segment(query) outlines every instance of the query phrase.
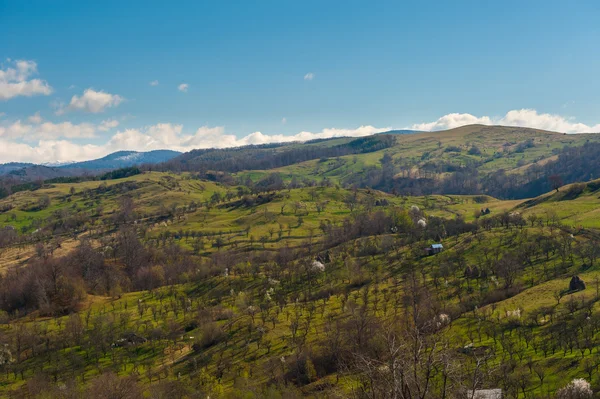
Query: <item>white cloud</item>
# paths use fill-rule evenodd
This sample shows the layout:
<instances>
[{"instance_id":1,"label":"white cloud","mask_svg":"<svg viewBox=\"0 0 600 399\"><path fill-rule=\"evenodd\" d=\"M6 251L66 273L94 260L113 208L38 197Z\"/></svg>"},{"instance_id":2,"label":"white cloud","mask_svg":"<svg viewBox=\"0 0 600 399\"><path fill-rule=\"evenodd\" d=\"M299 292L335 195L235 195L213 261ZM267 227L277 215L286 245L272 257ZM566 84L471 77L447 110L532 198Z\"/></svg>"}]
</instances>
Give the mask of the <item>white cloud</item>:
<instances>
[{"instance_id":1,"label":"white cloud","mask_svg":"<svg viewBox=\"0 0 600 399\"><path fill-rule=\"evenodd\" d=\"M187 151L198 148L222 148L283 142L302 141L338 137L357 137L366 136L393 129L389 127L380 128L369 125L351 129L328 128L316 132L302 131L293 135L276 134L272 135L256 132L240 137L227 133L222 126L204 126L194 130L185 130L182 124L161 123L136 129L119 130L103 144L81 144L72 140L93 137L97 131L107 131L118 127L118 121L110 119L105 120L97 125L86 123L77 124L70 122L55 123L43 121L36 113L25 122L19 120L11 122L0 121L0 157L4 162L15 161L53 162L77 161L97 158L119 150L132 150L145 151L159 149L168 149ZM428 130L441 130L474 123L532 127L561 132L600 132L600 124L592 126L577 122L559 115L541 114L534 110L522 109L507 112L503 117L476 116L469 114L452 114L446 115L433 122L412 125L411 129Z\"/></svg>"},{"instance_id":2,"label":"white cloud","mask_svg":"<svg viewBox=\"0 0 600 399\"><path fill-rule=\"evenodd\" d=\"M66 138L73 139L90 138L94 137L96 129L94 125L88 123L74 124L70 122L55 123L49 122L42 122L41 118L32 118L37 120L34 122L30 120L31 124L23 123L19 120L7 125L0 125L0 139L6 139L27 141L31 141L43 139L47 140L49 139Z\"/></svg>"},{"instance_id":3,"label":"white cloud","mask_svg":"<svg viewBox=\"0 0 600 399\"><path fill-rule=\"evenodd\" d=\"M180 137L183 126L166 123L162 123L141 129L127 129L116 133L106 145L111 151L124 150L140 150L173 149L182 149L181 142L186 137Z\"/></svg>"},{"instance_id":4,"label":"white cloud","mask_svg":"<svg viewBox=\"0 0 600 399\"><path fill-rule=\"evenodd\" d=\"M96 91L90 88L85 90L82 96L73 95L68 107L69 110L75 110L84 111L92 113L99 113L105 111L106 108L115 107L125 100L121 96L100 91ZM58 114L64 113L63 108L60 108Z\"/></svg>"},{"instance_id":5,"label":"white cloud","mask_svg":"<svg viewBox=\"0 0 600 399\"><path fill-rule=\"evenodd\" d=\"M304 80L309 81L313 80L315 76L315 74L311 72L308 73L304 75Z\"/></svg>"},{"instance_id":6,"label":"white cloud","mask_svg":"<svg viewBox=\"0 0 600 399\"><path fill-rule=\"evenodd\" d=\"M158 80L154 80L149 83L151 87L152 86L157 86L159 85L159 81Z\"/></svg>"},{"instance_id":7,"label":"white cloud","mask_svg":"<svg viewBox=\"0 0 600 399\"><path fill-rule=\"evenodd\" d=\"M281 123L285 125L287 122L287 118L285 117L283 117L281 121Z\"/></svg>"},{"instance_id":8,"label":"white cloud","mask_svg":"<svg viewBox=\"0 0 600 399\"><path fill-rule=\"evenodd\" d=\"M36 112L36 113L28 118L28 120L30 123L39 124L43 121L42 117L41 117L39 112Z\"/></svg>"},{"instance_id":9,"label":"white cloud","mask_svg":"<svg viewBox=\"0 0 600 399\"><path fill-rule=\"evenodd\" d=\"M521 109L508 111L503 117L495 117L483 116L479 117L466 113L465 114L453 113L445 115L435 121L431 122L413 124L410 128L416 130L435 131L455 128L461 126L472 124L497 125L527 127L559 132L568 133L600 132L600 124L592 125L587 125L582 123L578 123L569 118L557 114L539 113L533 109Z\"/></svg>"},{"instance_id":10,"label":"white cloud","mask_svg":"<svg viewBox=\"0 0 600 399\"><path fill-rule=\"evenodd\" d=\"M559 132L571 133L600 132L600 124L596 124L592 126L576 122L571 119L559 115L546 113L540 114L535 110L532 109L510 110L503 118L499 120L499 124L510 126L523 126Z\"/></svg>"},{"instance_id":11,"label":"white cloud","mask_svg":"<svg viewBox=\"0 0 600 399\"><path fill-rule=\"evenodd\" d=\"M185 83L183 83L178 86L178 90L182 92L187 92L189 87L189 84Z\"/></svg>"},{"instance_id":12,"label":"white cloud","mask_svg":"<svg viewBox=\"0 0 600 399\"><path fill-rule=\"evenodd\" d=\"M304 131L293 135L268 135L261 132L255 132L241 138L231 134L226 134L224 127L200 127L192 134L184 134L182 125L164 123L141 129L128 129L113 136L108 145L112 149L146 150L163 149L167 148L182 151L187 151L199 148L222 148L242 146L252 144L263 144L285 142L303 141L326 138L339 137L357 137L366 136L381 132L390 130L390 127L378 128L371 126L364 126L354 129L345 129L329 128L316 133Z\"/></svg>"},{"instance_id":13,"label":"white cloud","mask_svg":"<svg viewBox=\"0 0 600 399\"><path fill-rule=\"evenodd\" d=\"M166 123L161 123L139 129L127 129L117 132L104 144L79 144L63 139L76 139L92 137L95 131L118 126L115 120L105 120L98 126L84 123L80 124L65 122L56 124L49 122L38 124L27 124L17 121L9 125L0 125L0 157L4 162L15 161L27 161L39 163L52 162L80 161L101 157L118 150L131 150L146 151L160 149L169 149L184 151L200 148L222 148L283 142L302 141L322 138L341 137L360 137L392 129L388 128L378 128L371 126L362 126L355 129L343 129L331 128L316 132L304 131L291 136L279 135L271 135L255 132L239 138L232 134L226 134L224 128L220 126L212 127L204 126L189 134L184 133L182 125ZM38 139L37 145L29 144Z\"/></svg>"},{"instance_id":14,"label":"white cloud","mask_svg":"<svg viewBox=\"0 0 600 399\"><path fill-rule=\"evenodd\" d=\"M443 116L437 120L432 122L422 123L412 125L410 129L417 130L432 131L450 129L471 124L484 124L489 125L493 123L490 118L485 116L481 118L468 114L451 113Z\"/></svg>"},{"instance_id":15,"label":"white cloud","mask_svg":"<svg viewBox=\"0 0 600 399\"><path fill-rule=\"evenodd\" d=\"M104 147L89 144L87 145L80 145L64 140L55 141L53 140L41 140L34 146L28 144L15 142L4 139L0 136L0 159L6 160L6 162L32 162L36 163L76 161L94 159L106 155Z\"/></svg>"},{"instance_id":16,"label":"white cloud","mask_svg":"<svg viewBox=\"0 0 600 399\"><path fill-rule=\"evenodd\" d=\"M19 120L7 126L0 126L0 138L7 138L12 139L23 138L30 134L33 127L32 125L27 125L23 123Z\"/></svg>"},{"instance_id":17,"label":"white cloud","mask_svg":"<svg viewBox=\"0 0 600 399\"><path fill-rule=\"evenodd\" d=\"M46 138L55 138L59 137L70 138L91 138L95 136L95 126L89 123L74 124L68 121L59 123L45 122L36 127L33 132L34 136Z\"/></svg>"},{"instance_id":18,"label":"white cloud","mask_svg":"<svg viewBox=\"0 0 600 399\"><path fill-rule=\"evenodd\" d=\"M37 64L33 61L19 60L12 63L14 67L8 67L5 69L0 69L0 100L7 100L19 96L25 96L30 97L36 95L48 95L52 93L53 89L46 81L38 79L30 79L31 76L37 73Z\"/></svg>"},{"instance_id":19,"label":"white cloud","mask_svg":"<svg viewBox=\"0 0 600 399\"><path fill-rule=\"evenodd\" d=\"M108 119L110 120L106 120L102 121L98 127L98 130L103 131L107 131L116 127L120 124L119 123L118 121L113 119Z\"/></svg>"},{"instance_id":20,"label":"white cloud","mask_svg":"<svg viewBox=\"0 0 600 399\"><path fill-rule=\"evenodd\" d=\"M169 149L184 151L200 148L222 148L283 142L303 141L321 138L341 137L345 136L359 137L390 130L390 127L378 128L371 126L364 126L354 129L343 129L331 128L316 132L303 131L295 135L271 135L255 132L240 138L232 134L226 134L224 128L219 126L213 127L204 126L189 134L184 133L182 125L162 123L138 129L127 129L117 132L104 144L94 145L90 144L82 145L66 140L59 140L59 138L79 138L93 135L94 129L101 130L103 123L98 126L87 124L76 125L66 121L61 124L43 123L39 125L27 125L18 121L7 127L0 126L0 159L6 162L12 161L51 162L79 161L101 157L118 150L131 150L146 151L160 149ZM19 142L25 140L39 139L37 145ZM113 121L105 121L107 126Z\"/></svg>"}]
</instances>

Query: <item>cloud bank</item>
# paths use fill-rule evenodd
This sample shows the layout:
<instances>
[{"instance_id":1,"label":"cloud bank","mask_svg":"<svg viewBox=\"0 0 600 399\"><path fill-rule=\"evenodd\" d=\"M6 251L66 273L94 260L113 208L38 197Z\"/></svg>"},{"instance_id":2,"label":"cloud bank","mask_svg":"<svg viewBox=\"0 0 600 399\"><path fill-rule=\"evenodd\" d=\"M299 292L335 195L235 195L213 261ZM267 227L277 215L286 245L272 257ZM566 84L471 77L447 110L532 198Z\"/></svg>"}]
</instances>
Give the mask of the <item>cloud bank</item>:
<instances>
[{"instance_id":1,"label":"cloud bank","mask_svg":"<svg viewBox=\"0 0 600 399\"><path fill-rule=\"evenodd\" d=\"M539 113L533 109L521 109L508 111L503 117L495 117L483 116L479 117L466 113L453 113L445 115L434 121L414 124L408 128L415 130L434 131L450 129L471 124L497 125L527 127L566 133L593 133L600 132L600 124L588 125L582 123L578 123L569 118L557 114Z\"/></svg>"},{"instance_id":2,"label":"cloud bank","mask_svg":"<svg viewBox=\"0 0 600 399\"><path fill-rule=\"evenodd\" d=\"M37 73L37 65L34 61L18 60L10 64L14 65L5 69L0 69L0 101L5 101L20 96L24 96L29 97L37 95L50 95L53 91L52 87L44 80L29 78Z\"/></svg>"},{"instance_id":3,"label":"cloud bank","mask_svg":"<svg viewBox=\"0 0 600 399\"><path fill-rule=\"evenodd\" d=\"M0 139L7 139L25 141L33 141L43 139L52 139L65 138L72 139L93 138L97 129L93 124L87 123L75 124L68 121L59 123L47 122L43 122L41 117L37 114L27 119L29 123L23 123L20 119L14 122L5 126L0 126Z\"/></svg>"},{"instance_id":4,"label":"cloud bank","mask_svg":"<svg viewBox=\"0 0 600 399\"><path fill-rule=\"evenodd\" d=\"M5 162L13 161L42 163L51 162L79 161L102 157L114 151L127 150L146 151L160 149L170 149L182 151L205 148L221 148L282 142L304 141L321 138L344 137L361 137L389 130L389 127L379 128L372 126L361 126L355 129L343 129L331 128L316 132L303 131L293 135L271 135L255 132L240 138L232 134L226 134L224 127L218 126L214 127L204 126L189 133L185 132L182 124L161 123L138 129L126 129L118 131L104 144L78 144L68 140L92 137L99 131L109 130L118 126L118 121L107 120L98 125L84 123L80 124L65 122L57 124L46 122L38 124L24 123L19 120L8 125L0 127L0 158Z\"/></svg>"},{"instance_id":5,"label":"cloud bank","mask_svg":"<svg viewBox=\"0 0 600 399\"><path fill-rule=\"evenodd\" d=\"M304 131L294 135L269 135L259 132L255 132L240 138L232 134L227 134L222 126L211 127L205 126L198 128L195 132L186 134L183 129L183 125L164 123L160 123L141 129L127 129L116 133L107 144L110 149L149 150L162 149L166 148L181 151L189 151L193 149L220 148L236 147L241 146L300 141L304 141L323 138L344 137L357 137L366 136L389 130L389 127L381 128L370 126L362 126L355 129L338 129L334 128L326 129L316 133Z\"/></svg>"},{"instance_id":6,"label":"cloud bank","mask_svg":"<svg viewBox=\"0 0 600 399\"><path fill-rule=\"evenodd\" d=\"M46 121L37 113L24 120L9 121L5 119L0 120L0 162L20 161L41 163L52 162L80 161L101 157L115 151L124 150L146 151L160 149L171 149L181 151L206 148L221 148L241 146L341 137L360 137L391 130L392 127L361 126L353 129L327 128L317 132L303 131L293 135L267 134L257 131L242 137L227 132L223 126L207 126L191 129L180 124L162 123L136 128L119 129L119 120L107 119L99 123L75 123L68 121L57 123ZM455 113L446 115L432 122L413 124L410 129L434 131L453 128L474 123L489 125L496 124L537 128L567 133L586 132L600 132L600 124L587 125L559 115L540 113L532 109L511 110L501 117L479 116ZM89 143L93 137L96 144Z\"/></svg>"}]
</instances>

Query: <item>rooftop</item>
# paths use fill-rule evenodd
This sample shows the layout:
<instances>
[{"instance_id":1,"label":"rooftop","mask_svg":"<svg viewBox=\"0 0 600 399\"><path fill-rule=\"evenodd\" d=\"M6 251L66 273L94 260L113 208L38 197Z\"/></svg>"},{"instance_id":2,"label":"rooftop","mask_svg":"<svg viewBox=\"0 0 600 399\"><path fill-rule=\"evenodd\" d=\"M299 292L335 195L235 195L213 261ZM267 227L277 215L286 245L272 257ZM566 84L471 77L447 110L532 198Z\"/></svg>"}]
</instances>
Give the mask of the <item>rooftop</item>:
<instances>
[{"instance_id":1,"label":"rooftop","mask_svg":"<svg viewBox=\"0 0 600 399\"><path fill-rule=\"evenodd\" d=\"M473 399L502 399L502 389L496 388L498 389L491 389L475 390L475 395L474 393ZM472 390L467 397L471 398L471 396Z\"/></svg>"}]
</instances>

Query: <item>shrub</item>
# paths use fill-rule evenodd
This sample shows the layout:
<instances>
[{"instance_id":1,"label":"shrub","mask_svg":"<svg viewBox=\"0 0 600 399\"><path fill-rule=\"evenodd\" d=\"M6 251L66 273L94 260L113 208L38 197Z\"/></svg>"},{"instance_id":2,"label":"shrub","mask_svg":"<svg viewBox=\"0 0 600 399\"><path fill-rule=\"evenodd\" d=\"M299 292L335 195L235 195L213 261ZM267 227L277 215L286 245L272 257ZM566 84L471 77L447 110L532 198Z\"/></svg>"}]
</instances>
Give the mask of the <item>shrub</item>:
<instances>
[{"instance_id":1,"label":"shrub","mask_svg":"<svg viewBox=\"0 0 600 399\"><path fill-rule=\"evenodd\" d=\"M468 152L469 155L474 155L478 156L481 155L481 150L475 145L471 147Z\"/></svg>"},{"instance_id":2,"label":"shrub","mask_svg":"<svg viewBox=\"0 0 600 399\"><path fill-rule=\"evenodd\" d=\"M533 140L531 139L529 139L525 141L520 143L516 146L515 151L517 153L523 153L526 149L531 148L532 148L535 146Z\"/></svg>"},{"instance_id":3,"label":"shrub","mask_svg":"<svg viewBox=\"0 0 600 399\"><path fill-rule=\"evenodd\" d=\"M570 185L565 194L565 198L562 199L574 199L576 198L585 191L586 187L586 183L576 183L571 185Z\"/></svg>"},{"instance_id":4,"label":"shrub","mask_svg":"<svg viewBox=\"0 0 600 399\"><path fill-rule=\"evenodd\" d=\"M201 337L192 345L192 349L196 352L199 352L217 344L225 338L225 334L219 326L216 323L212 322L204 325L200 328L201 333Z\"/></svg>"},{"instance_id":5,"label":"shrub","mask_svg":"<svg viewBox=\"0 0 600 399\"><path fill-rule=\"evenodd\" d=\"M156 265L158 266L147 267L143 267L138 270L136 274L136 286L144 290L151 290L162 286L165 282L165 272L162 266Z\"/></svg>"},{"instance_id":6,"label":"shrub","mask_svg":"<svg viewBox=\"0 0 600 399\"><path fill-rule=\"evenodd\" d=\"M449 146L445 148L444 152L460 152L463 150L460 147L456 146Z\"/></svg>"}]
</instances>

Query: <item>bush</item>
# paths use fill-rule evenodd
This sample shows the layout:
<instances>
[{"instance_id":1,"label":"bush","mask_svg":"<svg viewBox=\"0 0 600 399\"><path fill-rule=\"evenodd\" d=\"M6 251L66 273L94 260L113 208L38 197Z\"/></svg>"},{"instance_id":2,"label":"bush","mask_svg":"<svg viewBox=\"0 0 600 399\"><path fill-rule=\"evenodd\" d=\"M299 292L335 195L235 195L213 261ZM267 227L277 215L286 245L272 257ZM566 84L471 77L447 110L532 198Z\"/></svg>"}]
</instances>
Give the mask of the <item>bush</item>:
<instances>
[{"instance_id":1,"label":"bush","mask_svg":"<svg viewBox=\"0 0 600 399\"><path fill-rule=\"evenodd\" d=\"M109 372L108 373L100 374L92 380L84 396L88 398L115 398L134 399L143 398L143 395L140 386L134 377L120 377L113 373Z\"/></svg>"},{"instance_id":2,"label":"bush","mask_svg":"<svg viewBox=\"0 0 600 399\"><path fill-rule=\"evenodd\" d=\"M462 149L460 147L456 146L449 146L445 148L444 152L462 152Z\"/></svg>"},{"instance_id":3,"label":"bush","mask_svg":"<svg viewBox=\"0 0 600 399\"><path fill-rule=\"evenodd\" d=\"M49 207L51 203L50 197L47 195L42 195L36 203L30 204L27 205L22 207L21 209L26 212L35 212L43 210Z\"/></svg>"},{"instance_id":4,"label":"bush","mask_svg":"<svg viewBox=\"0 0 600 399\"><path fill-rule=\"evenodd\" d=\"M192 348L195 352L199 352L217 344L225 338L225 334L220 327L216 323L213 322L203 325L200 330L202 335L192 346Z\"/></svg>"},{"instance_id":5,"label":"bush","mask_svg":"<svg viewBox=\"0 0 600 399\"><path fill-rule=\"evenodd\" d=\"M526 149L531 148L532 148L535 146L533 140L531 139L529 139L525 141L518 144L515 150L515 153L523 153Z\"/></svg>"},{"instance_id":6,"label":"bush","mask_svg":"<svg viewBox=\"0 0 600 399\"><path fill-rule=\"evenodd\" d=\"M13 209L14 207L13 205L8 203L9 204L4 204L0 205L0 214L3 213L7 212Z\"/></svg>"},{"instance_id":7,"label":"bush","mask_svg":"<svg viewBox=\"0 0 600 399\"><path fill-rule=\"evenodd\" d=\"M197 321L193 320L192 321L185 325L184 330L185 332L189 332L195 330L199 325Z\"/></svg>"},{"instance_id":8,"label":"bush","mask_svg":"<svg viewBox=\"0 0 600 399\"><path fill-rule=\"evenodd\" d=\"M566 191L566 192L563 197L562 200L571 200L576 198L585 191L586 187L587 187L585 183L577 183L570 185Z\"/></svg>"},{"instance_id":9,"label":"bush","mask_svg":"<svg viewBox=\"0 0 600 399\"><path fill-rule=\"evenodd\" d=\"M489 199L487 196L482 195L478 195L473 197L473 201L478 204L480 204L487 203Z\"/></svg>"},{"instance_id":10,"label":"bush","mask_svg":"<svg viewBox=\"0 0 600 399\"><path fill-rule=\"evenodd\" d=\"M156 265L158 266L147 267L143 267L138 270L136 274L136 278L135 282L137 287L143 290L151 290L163 286L165 283L165 272L162 266Z\"/></svg>"},{"instance_id":11,"label":"bush","mask_svg":"<svg viewBox=\"0 0 600 399\"><path fill-rule=\"evenodd\" d=\"M477 146L473 146L469 149L468 153L469 155L473 155L477 156L481 155L481 151Z\"/></svg>"}]
</instances>

